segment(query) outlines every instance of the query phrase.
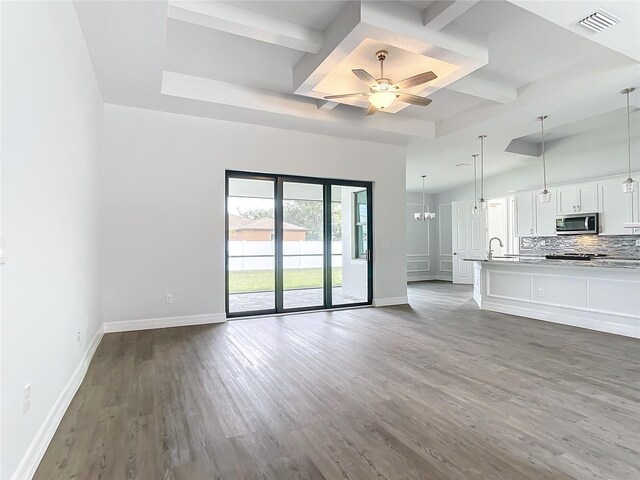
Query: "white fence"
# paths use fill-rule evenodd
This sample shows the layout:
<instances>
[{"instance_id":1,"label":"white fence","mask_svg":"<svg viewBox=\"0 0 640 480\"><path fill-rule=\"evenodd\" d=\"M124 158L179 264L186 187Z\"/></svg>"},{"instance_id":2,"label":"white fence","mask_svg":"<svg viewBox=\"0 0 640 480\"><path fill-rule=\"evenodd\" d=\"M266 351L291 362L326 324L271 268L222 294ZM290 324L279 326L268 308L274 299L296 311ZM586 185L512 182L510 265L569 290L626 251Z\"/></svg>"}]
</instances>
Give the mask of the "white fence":
<instances>
[{"instance_id":1,"label":"white fence","mask_svg":"<svg viewBox=\"0 0 640 480\"><path fill-rule=\"evenodd\" d=\"M274 242L264 241L229 241L228 245L229 253L229 271L264 270L274 269ZM323 242L319 241L283 241L284 269L323 268ZM342 267L342 241L331 242L332 266ZM302 256L304 255L315 255L313 256Z\"/></svg>"}]
</instances>

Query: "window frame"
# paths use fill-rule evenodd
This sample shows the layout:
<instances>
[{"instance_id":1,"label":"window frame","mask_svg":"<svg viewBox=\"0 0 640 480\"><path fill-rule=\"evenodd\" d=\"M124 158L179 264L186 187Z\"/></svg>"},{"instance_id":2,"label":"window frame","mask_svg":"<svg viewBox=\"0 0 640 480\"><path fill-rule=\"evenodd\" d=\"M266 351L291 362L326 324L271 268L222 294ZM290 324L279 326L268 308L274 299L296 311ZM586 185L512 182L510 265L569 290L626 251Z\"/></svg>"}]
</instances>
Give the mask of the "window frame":
<instances>
[{"instance_id":1,"label":"window frame","mask_svg":"<svg viewBox=\"0 0 640 480\"><path fill-rule=\"evenodd\" d=\"M352 260L367 260L368 242L368 206L367 189L363 189L363 190L352 192L353 219L352 226ZM365 222L361 221L360 210L360 205L364 205L367 209L367 213L365 217ZM364 193L364 202L358 200L358 196Z\"/></svg>"}]
</instances>

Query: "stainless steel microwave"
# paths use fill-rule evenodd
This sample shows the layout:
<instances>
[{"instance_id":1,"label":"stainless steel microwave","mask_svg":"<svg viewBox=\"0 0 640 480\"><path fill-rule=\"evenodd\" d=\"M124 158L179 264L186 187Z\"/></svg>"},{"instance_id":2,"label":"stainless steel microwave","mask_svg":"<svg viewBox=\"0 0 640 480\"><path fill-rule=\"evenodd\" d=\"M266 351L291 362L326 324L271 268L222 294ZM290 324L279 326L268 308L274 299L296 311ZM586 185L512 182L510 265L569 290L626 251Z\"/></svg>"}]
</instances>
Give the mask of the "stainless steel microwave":
<instances>
[{"instance_id":1,"label":"stainless steel microwave","mask_svg":"<svg viewBox=\"0 0 640 480\"><path fill-rule=\"evenodd\" d=\"M556 226L555 230L557 235L593 234L599 234L599 213L590 213L588 214L582 214L559 216L556 219Z\"/></svg>"}]
</instances>

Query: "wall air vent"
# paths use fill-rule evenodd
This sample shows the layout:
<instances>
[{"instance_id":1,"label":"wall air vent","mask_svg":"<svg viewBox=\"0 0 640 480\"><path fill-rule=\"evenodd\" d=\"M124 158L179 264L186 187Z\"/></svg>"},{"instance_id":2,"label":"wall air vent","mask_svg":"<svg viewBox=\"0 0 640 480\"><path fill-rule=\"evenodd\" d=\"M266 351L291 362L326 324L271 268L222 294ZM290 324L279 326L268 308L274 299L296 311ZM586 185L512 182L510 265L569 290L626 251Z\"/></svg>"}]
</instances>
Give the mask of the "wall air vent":
<instances>
[{"instance_id":1,"label":"wall air vent","mask_svg":"<svg viewBox=\"0 0 640 480\"><path fill-rule=\"evenodd\" d=\"M578 23L594 32L601 32L617 24L621 20L609 13L603 10L599 10L588 16L580 20Z\"/></svg>"}]
</instances>

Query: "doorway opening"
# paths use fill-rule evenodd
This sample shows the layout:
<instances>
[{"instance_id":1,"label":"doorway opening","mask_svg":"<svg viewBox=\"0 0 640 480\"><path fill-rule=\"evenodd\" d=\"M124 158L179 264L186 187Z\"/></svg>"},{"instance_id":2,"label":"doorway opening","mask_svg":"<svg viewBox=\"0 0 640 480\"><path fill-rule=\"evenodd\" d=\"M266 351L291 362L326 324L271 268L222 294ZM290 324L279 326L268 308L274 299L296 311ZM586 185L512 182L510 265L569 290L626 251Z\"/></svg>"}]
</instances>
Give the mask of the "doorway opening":
<instances>
[{"instance_id":1,"label":"doorway opening","mask_svg":"<svg viewBox=\"0 0 640 480\"><path fill-rule=\"evenodd\" d=\"M372 304L372 226L371 183L328 179L228 171L226 175L226 311L229 317L312 310Z\"/></svg>"}]
</instances>

